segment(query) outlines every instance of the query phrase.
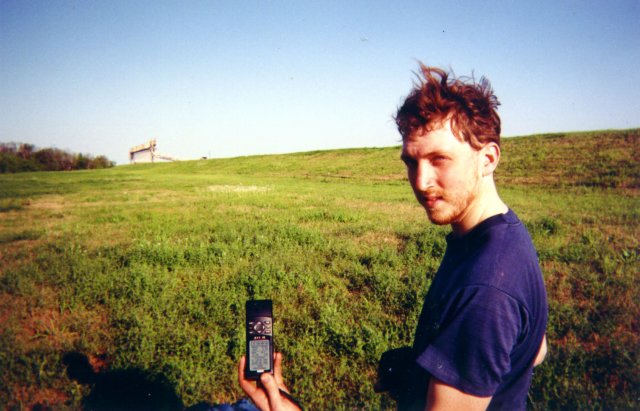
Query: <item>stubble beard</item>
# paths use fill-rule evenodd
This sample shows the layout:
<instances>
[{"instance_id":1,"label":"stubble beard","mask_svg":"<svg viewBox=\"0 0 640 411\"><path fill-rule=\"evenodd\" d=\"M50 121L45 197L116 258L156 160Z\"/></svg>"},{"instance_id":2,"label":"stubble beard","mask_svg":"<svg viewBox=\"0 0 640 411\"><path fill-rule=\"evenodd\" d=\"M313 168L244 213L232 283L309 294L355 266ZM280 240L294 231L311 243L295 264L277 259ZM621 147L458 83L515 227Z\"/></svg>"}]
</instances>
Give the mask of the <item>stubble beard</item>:
<instances>
[{"instance_id":1,"label":"stubble beard","mask_svg":"<svg viewBox=\"0 0 640 411\"><path fill-rule=\"evenodd\" d=\"M456 195L442 195L438 205L433 208L425 207L429 220L436 225L446 225L457 222L461 219L463 215L475 198L475 194L471 193L466 193L466 196Z\"/></svg>"},{"instance_id":2,"label":"stubble beard","mask_svg":"<svg viewBox=\"0 0 640 411\"><path fill-rule=\"evenodd\" d=\"M431 209L425 202L423 205L431 222L437 225L445 225L460 222L466 214L470 207L477 197L477 193L479 192L480 178L475 174L470 177L474 182L470 185L454 191L446 191L442 189L434 189L427 192L425 197L436 197L440 199Z\"/></svg>"}]
</instances>

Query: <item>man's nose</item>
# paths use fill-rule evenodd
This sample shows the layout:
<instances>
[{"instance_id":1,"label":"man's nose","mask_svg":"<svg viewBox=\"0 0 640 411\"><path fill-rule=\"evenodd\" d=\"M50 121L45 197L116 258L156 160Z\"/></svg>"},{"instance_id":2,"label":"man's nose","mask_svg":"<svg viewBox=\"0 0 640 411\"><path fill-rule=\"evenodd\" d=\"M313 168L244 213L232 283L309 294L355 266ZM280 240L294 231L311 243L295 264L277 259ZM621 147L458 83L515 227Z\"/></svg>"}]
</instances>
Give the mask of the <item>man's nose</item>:
<instances>
[{"instance_id":1,"label":"man's nose","mask_svg":"<svg viewBox=\"0 0 640 411\"><path fill-rule=\"evenodd\" d=\"M429 163L421 160L418 164L416 169L415 182L414 184L416 189L420 191L427 191L427 189L433 186L434 176L434 170Z\"/></svg>"}]
</instances>

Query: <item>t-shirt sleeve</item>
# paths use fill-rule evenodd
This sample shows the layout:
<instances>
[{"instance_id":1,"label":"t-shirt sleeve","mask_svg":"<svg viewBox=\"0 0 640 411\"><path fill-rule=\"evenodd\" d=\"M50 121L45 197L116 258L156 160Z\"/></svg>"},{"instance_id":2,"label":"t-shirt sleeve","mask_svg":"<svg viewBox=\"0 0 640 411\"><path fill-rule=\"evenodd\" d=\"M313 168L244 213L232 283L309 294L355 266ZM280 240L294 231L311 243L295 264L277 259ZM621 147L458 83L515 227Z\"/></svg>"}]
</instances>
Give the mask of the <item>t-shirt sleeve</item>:
<instances>
[{"instance_id":1,"label":"t-shirt sleeve","mask_svg":"<svg viewBox=\"0 0 640 411\"><path fill-rule=\"evenodd\" d=\"M511 370L510 355L519 338L526 321L526 317L517 301L500 290L486 286L472 286L461 289L450 299L448 306L442 308L439 323L432 324L437 330L435 337L417 358L417 363L435 378L466 393L478 396L492 396L504 377Z\"/></svg>"}]
</instances>

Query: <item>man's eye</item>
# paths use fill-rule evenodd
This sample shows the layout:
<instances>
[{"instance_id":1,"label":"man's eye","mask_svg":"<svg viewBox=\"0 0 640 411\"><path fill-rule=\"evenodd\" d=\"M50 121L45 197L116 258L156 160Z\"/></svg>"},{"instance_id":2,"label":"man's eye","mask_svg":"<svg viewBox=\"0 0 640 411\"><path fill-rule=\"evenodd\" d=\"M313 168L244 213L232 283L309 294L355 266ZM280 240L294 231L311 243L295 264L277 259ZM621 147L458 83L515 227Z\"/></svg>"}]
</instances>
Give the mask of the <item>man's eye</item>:
<instances>
[{"instance_id":1,"label":"man's eye","mask_svg":"<svg viewBox=\"0 0 640 411\"><path fill-rule=\"evenodd\" d=\"M408 168L409 167L413 167L415 166L417 162L413 159L409 158L402 158L402 160Z\"/></svg>"}]
</instances>

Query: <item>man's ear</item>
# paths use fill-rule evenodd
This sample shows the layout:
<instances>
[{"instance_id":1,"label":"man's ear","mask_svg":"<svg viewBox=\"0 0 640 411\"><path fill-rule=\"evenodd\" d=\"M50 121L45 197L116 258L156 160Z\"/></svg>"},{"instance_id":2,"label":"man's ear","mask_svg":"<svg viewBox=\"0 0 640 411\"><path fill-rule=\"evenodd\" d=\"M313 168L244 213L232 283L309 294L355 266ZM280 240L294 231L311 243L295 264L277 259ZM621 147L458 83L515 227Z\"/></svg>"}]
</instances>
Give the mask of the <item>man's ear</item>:
<instances>
[{"instance_id":1,"label":"man's ear","mask_svg":"<svg viewBox=\"0 0 640 411\"><path fill-rule=\"evenodd\" d=\"M490 142L485 145L481 150L481 159L482 173L483 177L486 176L491 175L497 167L499 162L501 152L500 151L500 147L494 142Z\"/></svg>"}]
</instances>

